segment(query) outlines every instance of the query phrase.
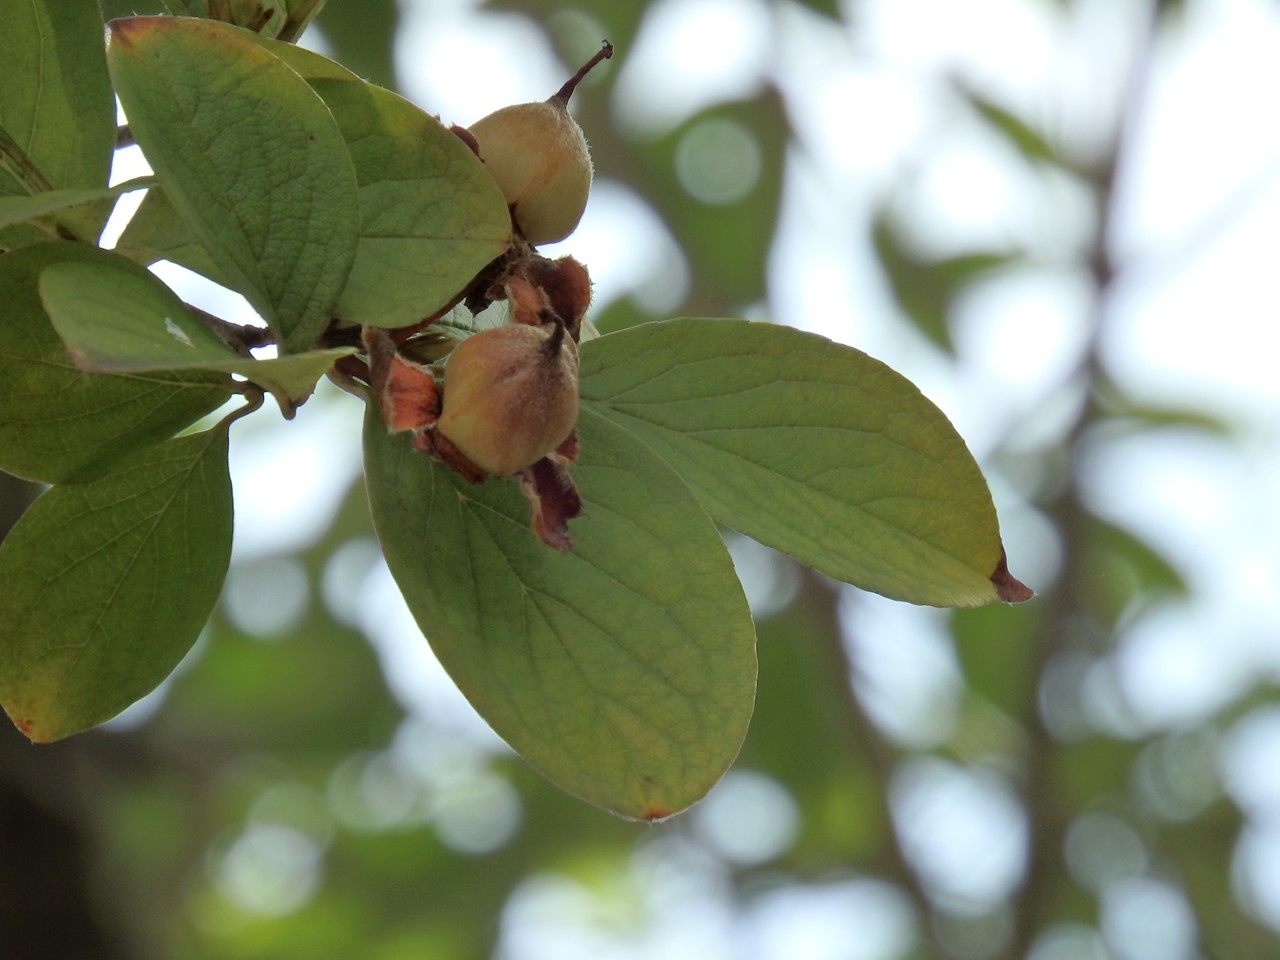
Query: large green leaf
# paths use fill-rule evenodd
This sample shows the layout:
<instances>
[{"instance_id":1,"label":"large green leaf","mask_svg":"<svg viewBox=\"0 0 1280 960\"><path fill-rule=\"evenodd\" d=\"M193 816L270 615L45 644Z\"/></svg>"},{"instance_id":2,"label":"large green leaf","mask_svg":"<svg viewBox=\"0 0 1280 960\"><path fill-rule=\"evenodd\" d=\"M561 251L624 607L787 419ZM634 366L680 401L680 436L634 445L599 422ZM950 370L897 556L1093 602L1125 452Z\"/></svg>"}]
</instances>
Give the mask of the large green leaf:
<instances>
[{"instance_id":1,"label":"large green leaf","mask_svg":"<svg viewBox=\"0 0 1280 960\"><path fill-rule=\"evenodd\" d=\"M309 396L317 380L340 358L356 351L349 347L307 352L260 360L238 354L189 310L178 297L146 269L120 256L91 263L62 263L46 268L40 279L40 290L45 309L78 368L102 372L141 372L201 369L239 374L274 393L289 414L295 404Z\"/></svg>"},{"instance_id":2,"label":"large green leaf","mask_svg":"<svg viewBox=\"0 0 1280 960\"><path fill-rule=\"evenodd\" d=\"M34 741L52 741L103 722L155 687L177 664L196 639L216 600L229 563L232 529L232 504L226 427L222 426L206 433L187 436L151 447L117 463L111 472L85 484L65 484L51 488L30 507L0 546L0 663L0 702L16 725Z\"/></svg>"},{"instance_id":3,"label":"large green leaf","mask_svg":"<svg viewBox=\"0 0 1280 960\"><path fill-rule=\"evenodd\" d=\"M511 241L511 223L507 205L497 185L468 147L434 118L392 92L366 83L325 56L255 35L252 40L290 66L314 88L330 109L348 146L359 186L360 228L355 260L334 312L351 323L388 327L410 325L448 305ZM161 191L152 191L126 229L117 247L145 264L164 257L219 281L219 272Z\"/></svg>"},{"instance_id":4,"label":"large green leaf","mask_svg":"<svg viewBox=\"0 0 1280 960\"><path fill-rule=\"evenodd\" d=\"M164 259L181 265L225 286L230 284L160 187L149 191L118 240L115 249L145 265ZM309 83L319 79L358 81L358 77L334 61L310 50L252 34L248 38L282 60Z\"/></svg>"},{"instance_id":5,"label":"large green leaf","mask_svg":"<svg viewBox=\"0 0 1280 960\"><path fill-rule=\"evenodd\" d=\"M528 508L513 481L491 480L475 487L412 447L406 434L389 436L372 404L365 428L366 475L373 517L391 571L441 663L491 727L543 774L570 792L628 817L655 819L684 808L706 793L736 755L751 713L755 679L754 634L745 600L719 533L677 476L631 436L589 411L579 423L583 454L574 471L586 514L570 523L576 549L562 554L542 544L530 529Z\"/></svg>"},{"instance_id":6,"label":"large green leaf","mask_svg":"<svg viewBox=\"0 0 1280 960\"><path fill-rule=\"evenodd\" d=\"M26 0L5 4L0 32L0 59L5 75L0 87L0 126L34 165L50 187L57 189L98 188L107 185L115 142L115 103L106 69L102 41L102 21L97 5L79 0ZM56 221L77 236L92 241L100 231L111 204L100 202L59 212ZM32 193L30 180L7 163L0 163L0 194Z\"/></svg>"},{"instance_id":7,"label":"large green leaf","mask_svg":"<svg viewBox=\"0 0 1280 960\"><path fill-rule=\"evenodd\" d=\"M225 402L232 385L227 375L200 371L173 373L108 375L82 372L71 363L41 304L37 281L42 270L55 263L113 263L117 258L105 251L79 243L51 242L0 256L0 413L0 469L34 480L56 482L104 469L105 465L136 447L170 437Z\"/></svg>"},{"instance_id":8,"label":"large green leaf","mask_svg":"<svg viewBox=\"0 0 1280 960\"><path fill-rule=\"evenodd\" d=\"M218 22L167 17L136 17L112 22L107 60L132 130L173 204L226 277L243 293L274 329L288 353L311 348L328 323L354 258L359 219L354 167L331 113L309 85L293 70L244 31Z\"/></svg>"},{"instance_id":9,"label":"large green leaf","mask_svg":"<svg viewBox=\"0 0 1280 960\"><path fill-rule=\"evenodd\" d=\"M685 320L646 324L585 343L582 352L581 389L585 404L626 429L670 463L714 518L831 576L896 599L941 606L971 606L999 599L1026 599L1031 593L1008 574L991 497L977 464L943 413L901 375L857 350L786 327L733 319Z\"/></svg>"},{"instance_id":10,"label":"large green leaf","mask_svg":"<svg viewBox=\"0 0 1280 960\"><path fill-rule=\"evenodd\" d=\"M505 250L511 237L511 219L501 190L469 148L438 121L394 93L363 82L315 79L312 84L331 109L348 144L359 182L361 229L355 262L336 309L343 319L367 325L391 327L409 325L445 307L467 287L483 267Z\"/></svg>"}]
</instances>

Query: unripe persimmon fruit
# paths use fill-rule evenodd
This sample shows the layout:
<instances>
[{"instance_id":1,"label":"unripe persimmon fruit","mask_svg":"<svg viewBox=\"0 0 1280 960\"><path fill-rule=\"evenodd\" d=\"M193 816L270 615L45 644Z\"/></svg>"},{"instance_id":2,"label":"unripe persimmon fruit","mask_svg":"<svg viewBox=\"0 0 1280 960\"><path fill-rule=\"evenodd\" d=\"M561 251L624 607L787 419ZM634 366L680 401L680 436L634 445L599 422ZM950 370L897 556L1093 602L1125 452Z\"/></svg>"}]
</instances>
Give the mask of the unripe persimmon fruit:
<instances>
[{"instance_id":1,"label":"unripe persimmon fruit","mask_svg":"<svg viewBox=\"0 0 1280 960\"><path fill-rule=\"evenodd\" d=\"M595 64L612 56L612 45L607 42L555 95L545 101L517 104L500 109L477 121L468 129L476 144L481 160L504 194L519 229L531 246L561 240L575 229L585 209L593 173L589 150L581 129L568 112L568 102L578 83Z\"/></svg>"},{"instance_id":2,"label":"unripe persimmon fruit","mask_svg":"<svg viewBox=\"0 0 1280 960\"><path fill-rule=\"evenodd\" d=\"M516 323L475 333L456 346L446 364L443 406L436 430L470 461L490 475L505 476L520 472L556 449L574 429L578 415L578 356L576 346L560 323L535 324Z\"/></svg>"}]
</instances>

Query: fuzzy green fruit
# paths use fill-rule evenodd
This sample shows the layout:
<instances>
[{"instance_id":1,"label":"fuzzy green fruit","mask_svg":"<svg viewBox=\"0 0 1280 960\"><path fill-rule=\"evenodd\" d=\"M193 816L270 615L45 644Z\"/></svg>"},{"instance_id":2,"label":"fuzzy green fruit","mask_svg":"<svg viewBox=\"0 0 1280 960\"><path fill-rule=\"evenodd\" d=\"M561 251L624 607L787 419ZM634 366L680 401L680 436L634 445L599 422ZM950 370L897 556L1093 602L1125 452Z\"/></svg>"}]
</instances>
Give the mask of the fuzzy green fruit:
<instances>
[{"instance_id":1,"label":"fuzzy green fruit","mask_svg":"<svg viewBox=\"0 0 1280 960\"><path fill-rule=\"evenodd\" d=\"M574 230L583 215L593 175L592 163L583 131L568 113L568 101L580 79L598 62L612 55L612 45L607 42L550 100L506 106L475 122L468 130L477 144L479 156L507 199L517 226L531 246L561 240Z\"/></svg>"},{"instance_id":2,"label":"fuzzy green fruit","mask_svg":"<svg viewBox=\"0 0 1280 960\"><path fill-rule=\"evenodd\" d=\"M446 364L443 409L436 428L463 456L490 475L511 476L543 458L566 440L575 427L578 415L578 356L576 346L559 323L536 325L517 323L476 333L457 345Z\"/></svg>"}]
</instances>

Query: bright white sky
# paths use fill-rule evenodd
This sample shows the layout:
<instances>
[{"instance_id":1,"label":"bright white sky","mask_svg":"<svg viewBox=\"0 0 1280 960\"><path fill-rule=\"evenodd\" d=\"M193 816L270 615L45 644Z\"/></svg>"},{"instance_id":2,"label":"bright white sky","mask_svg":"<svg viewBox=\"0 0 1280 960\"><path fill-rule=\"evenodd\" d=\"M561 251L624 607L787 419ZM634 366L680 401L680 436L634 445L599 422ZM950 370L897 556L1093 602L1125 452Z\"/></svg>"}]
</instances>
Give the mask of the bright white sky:
<instances>
[{"instance_id":1,"label":"bright white sky","mask_svg":"<svg viewBox=\"0 0 1280 960\"><path fill-rule=\"evenodd\" d=\"M802 136L788 166L782 225L770 264L771 299L764 307L773 318L858 346L910 377L948 413L981 460L1007 437L1029 452L1053 435L1074 394L1062 384L1080 347L1089 291L1064 260L1079 249L1091 225L1086 199L1069 182L1024 168L946 93L942 76L953 72L1083 151L1098 148L1143 2L1078 0L1071 18L1047 0L865 0L855 5L856 34L789 4L756 0L668 0L654 7L642 36L604 68L618 71L613 108L637 138L664 131L712 101L749 95L769 78L780 84ZM1276 224L1280 222L1280 126L1272 122L1280 82L1280 7L1268 0L1188 0L1186 13L1162 40L1122 189L1114 244L1125 268L1102 347L1112 375L1153 402L1204 407L1235 419L1242 441L1232 444L1177 432L1096 438L1086 450L1093 507L1164 548L1198 588L1191 605L1171 607L1135 625L1113 658L1118 687L1094 684L1117 733L1179 728L1209 714L1263 672L1280 673L1280 619L1273 594L1280 579L1280 453L1277 301L1274 274ZM549 922L549 910L590 894L544 877L523 890L504 922L503 957L787 957L792 960L847 956L855 923L867 959L894 956L910 938L910 925L879 886L857 883L759 900L725 938L729 909L714 896L670 930L672 906L643 900L644 933L623 942L582 921ZM243 566L308 541L359 471L358 409L343 395L321 395L291 424L256 416L235 430L236 561ZM402 91L430 112L463 125L505 103L546 98L567 75L538 28L516 16L477 12L470 0L406 2L396 49ZM975 291L961 306L956 326L960 365L943 360L899 319L868 253L865 226L873 204L889 190L899 190L901 216L925 249L954 253L969 244L1022 242L1038 257L1038 266ZM1016 879L1019 842L1006 843L1010 802L999 782L934 765L904 771L900 788L907 845L931 836L940 890L972 877L975 848L989 854L988 896L996 900ZM869 663L889 664L863 678L862 692L883 723L906 742L936 742L950 730L945 704L957 676L932 612L858 597L849 616L895 645L861 650ZM370 571L362 595L326 586L326 600L368 629L398 694L418 715L459 728L488 750L497 745L434 663L369 544L356 543L345 560ZM648 207L602 170L581 228L560 246L590 265L600 303L627 295L664 309L654 278L670 273L679 248ZM1280 782L1247 773L1276 767L1278 724L1239 738L1225 761L1227 789L1246 795L1259 817L1239 861L1264 891L1280 870L1280 816ZM1012 566L1031 584L1050 580L1057 562L1052 534L1007 480L991 474ZM788 803L743 771L717 809L748 818L759 803L785 821ZM1180 908L1167 890L1117 886L1110 908L1133 902L1173 923ZM166 271L185 296L230 315L231 304ZM1145 957L1118 921L1107 932L1121 956ZM564 14L553 26L600 35L586 14ZM786 925L799 915L824 935L787 941ZM1280 925L1280 882L1256 906ZM963 836L938 845L938 818L966 825ZM733 859L724 837L703 818L704 840ZM767 584L770 564L755 557L752 576ZM1187 956L1187 943L1175 942L1161 960ZM637 865L636 887L656 866Z\"/></svg>"}]
</instances>

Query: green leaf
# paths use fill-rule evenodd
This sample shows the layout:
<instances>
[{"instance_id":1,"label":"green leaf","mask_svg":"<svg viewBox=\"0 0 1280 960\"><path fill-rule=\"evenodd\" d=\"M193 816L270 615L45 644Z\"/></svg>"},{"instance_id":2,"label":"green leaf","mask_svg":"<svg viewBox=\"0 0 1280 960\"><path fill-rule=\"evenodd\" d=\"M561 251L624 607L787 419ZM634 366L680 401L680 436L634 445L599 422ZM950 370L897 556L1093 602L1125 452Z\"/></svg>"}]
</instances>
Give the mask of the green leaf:
<instances>
[{"instance_id":1,"label":"green leaf","mask_svg":"<svg viewBox=\"0 0 1280 960\"><path fill-rule=\"evenodd\" d=\"M52 242L0 255L0 343L0 469L31 479L52 483L102 472L106 465L140 446L169 438L225 402L232 384L225 375L199 371L172 373L114 375L85 373L74 367L42 307L38 287L39 273L49 265L67 262L101 264L118 260L109 253L80 243Z\"/></svg>"},{"instance_id":2,"label":"green leaf","mask_svg":"<svg viewBox=\"0 0 1280 960\"><path fill-rule=\"evenodd\" d=\"M249 37L283 61L309 83L322 79L359 82L361 77L334 60L316 52L290 43L276 40L257 34Z\"/></svg>"},{"instance_id":3,"label":"green leaf","mask_svg":"<svg viewBox=\"0 0 1280 960\"><path fill-rule=\"evenodd\" d=\"M147 270L119 256L112 261L57 264L46 269L40 279L40 292L46 311L76 365L85 370L114 373L201 369L239 374L275 393L286 412L291 412L295 403L309 396L318 379L340 358L356 352L350 347L294 354L261 360L237 354L185 306L179 298Z\"/></svg>"},{"instance_id":4,"label":"green leaf","mask_svg":"<svg viewBox=\"0 0 1280 960\"><path fill-rule=\"evenodd\" d=\"M149 187L153 181L147 176L109 187L53 190L30 195L0 196L0 228L30 220L96 200L113 198L121 194Z\"/></svg>"},{"instance_id":5,"label":"green leaf","mask_svg":"<svg viewBox=\"0 0 1280 960\"><path fill-rule=\"evenodd\" d=\"M48 230L26 223L19 223L8 227L0 228L0 251L8 252L49 242L52 238Z\"/></svg>"},{"instance_id":6,"label":"green leaf","mask_svg":"<svg viewBox=\"0 0 1280 960\"><path fill-rule=\"evenodd\" d=\"M0 701L13 722L32 740L48 742L103 722L152 689L171 672L196 639L216 600L229 563L232 529L232 505L225 426L151 447L117 463L112 471L88 483L57 485L38 498L0 545L0 581L6 585L0 600Z\"/></svg>"},{"instance_id":7,"label":"green leaf","mask_svg":"<svg viewBox=\"0 0 1280 960\"><path fill-rule=\"evenodd\" d=\"M392 328L412 324L452 303L488 263L505 251L511 239L511 219L503 194L472 151L455 135L411 103L388 91L360 81L313 80L312 84L331 109L348 144L359 182L361 229L355 262L336 311L349 322Z\"/></svg>"},{"instance_id":8,"label":"green leaf","mask_svg":"<svg viewBox=\"0 0 1280 960\"><path fill-rule=\"evenodd\" d=\"M530 529L528 508L514 481L492 479L474 487L412 447L407 434L389 435L372 403L365 427L366 475L373 517L389 567L440 662L491 727L543 774L571 793L625 816L651 820L679 811L706 793L738 752L751 712L755 678L754 633L745 599L717 530L675 474L628 434L587 410L579 423L583 455L572 473L584 500L585 515L571 522L575 550L562 554L542 544Z\"/></svg>"},{"instance_id":9,"label":"green leaf","mask_svg":"<svg viewBox=\"0 0 1280 960\"><path fill-rule=\"evenodd\" d=\"M943 413L902 376L857 350L786 327L734 319L684 320L646 324L588 342L582 349L581 390L585 404L631 432L669 462L714 518L831 576L895 599L940 606L970 606L998 599L1025 600L1031 593L1008 574L988 487L970 453Z\"/></svg>"},{"instance_id":10,"label":"green leaf","mask_svg":"<svg viewBox=\"0 0 1280 960\"><path fill-rule=\"evenodd\" d=\"M26 0L5 7L0 35L0 64L4 64L4 82L0 84L0 125L53 189L97 188L107 185L115 143L115 103L106 69L102 40L103 25L97 5L79 0ZM104 223L110 204L99 203L62 211L56 219L67 230L84 240L95 240ZM6 162L0 164L0 194L26 194L32 192L30 181Z\"/></svg>"},{"instance_id":11,"label":"green leaf","mask_svg":"<svg viewBox=\"0 0 1280 960\"><path fill-rule=\"evenodd\" d=\"M244 31L218 22L167 17L135 17L111 23L108 62L132 130L173 204L227 278L267 320L287 353L309 349L325 329L354 258L359 216L354 168L333 117L309 84Z\"/></svg>"},{"instance_id":12,"label":"green leaf","mask_svg":"<svg viewBox=\"0 0 1280 960\"><path fill-rule=\"evenodd\" d=\"M145 266L160 260L166 260L184 267L226 287L233 286L194 235L194 231L184 222L160 186L150 188L113 247L116 251Z\"/></svg>"},{"instance_id":13,"label":"green leaf","mask_svg":"<svg viewBox=\"0 0 1280 960\"><path fill-rule=\"evenodd\" d=\"M253 40L288 64L314 88L330 108L347 143L357 175L361 224L355 261L334 312L352 323L386 327L407 326L435 313L452 302L487 264L505 250L511 239L510 215L500 190L468 147L435 119L393 93L366 83L328 58L302 48L257 36ZM220 282L220 272L161 191L151 191L124 232L116 248L145 264L166 258Z\"/></svg>"},{"instance_id":14,"label":"green leaf","mask_svg":"<svg viewBox=\"0 0 1280 960\"><path fill-rule=\"evenodd\" d=\"M122 17L144 14L158 14L166 11L167 5L164 0L99 0L99 5L102 10L104 19L108 21Z\"/></svg>"},{"instance_id":15,"label":"green leaf","mask_svg":"<svg viewBox=\"0 0 1280 960\"><path fill-rule=\"evenodd\" d=\"M472 151L440 122L391 91L369 84L326 57L293 45L259 38L260 43L295 69L315 89L329 107L347 143L358 179L361 227L355 262L336 311L349 322L385 327L410 325L448 305L511 241L511 219L504 196Z\"/></svg>"},{"instance_id":16,"label":"green leaf","mask_svg":"<svg viewBox=\"0 0 1280 960\"><path fill-rule=\"evenodd\" d=\"M118 240L115 249L145 265L163 259L183 266L224 286L232 286L174 207L161 187L150 189ZM359 77L331 59L307 49L269 39L257 34L248 34L248 38L286 63L309 83L319 79L359 81Z\"/></svg>"},{"instance_id":17,"label":"green leaf","mask_svg":"<svg viewBox=\"0 0 1280 960\"><path fill-rule=\"evenodd\" d=\"M52 324L65 343L71 359L79 368L101 372L143 371L205 367L237 359L230 347L192 314L175 294L145 269L122 257L91 262L69 262L52 265L43 271L39 283L42 301Z\"/></svg>"},{"instance_id":18,"label":"green leaf","mask_svg":"<svg viewBox=\"0 0 1280 960\"><path fill-rule=\"evenodd\" d=\"M194 17L210 17L209 0L161 0L166 11L173 16Z\"/></svg>"}]
</instances>

